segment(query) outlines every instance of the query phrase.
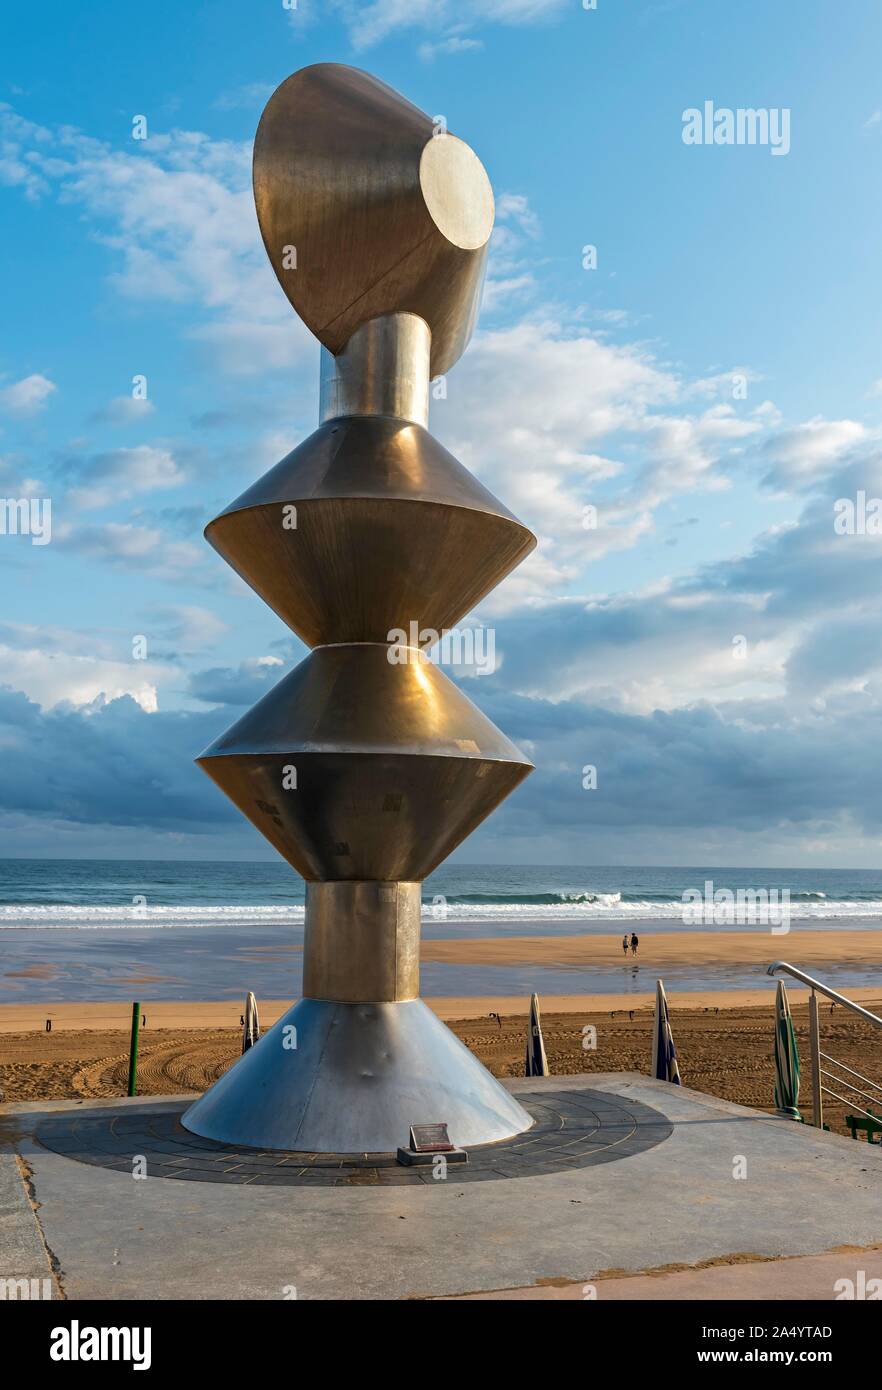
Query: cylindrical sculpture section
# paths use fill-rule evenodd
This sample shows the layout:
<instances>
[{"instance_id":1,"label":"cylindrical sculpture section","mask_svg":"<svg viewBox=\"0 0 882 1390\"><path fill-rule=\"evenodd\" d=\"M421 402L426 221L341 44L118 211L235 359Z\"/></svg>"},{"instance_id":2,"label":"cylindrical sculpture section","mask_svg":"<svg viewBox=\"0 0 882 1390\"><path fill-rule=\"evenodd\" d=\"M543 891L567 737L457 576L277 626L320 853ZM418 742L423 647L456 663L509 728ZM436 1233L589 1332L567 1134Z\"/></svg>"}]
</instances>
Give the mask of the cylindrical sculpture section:
<instances>
[{"instance_id":1,"label":"cylindrical sculpture section","mask_svg":"<svg viewBox=\"0 0 882 1390\"><path fill-rule=\"evenodd\" d=\"M303 982L303 995L314 999L341 1002L400 1002L418 998L421 891L420 882L349 881L307 882Z\"/></svg>"},{"instance_id":2,"label":"cylindrical sculpture section","mask_svg":"<svg viewBox=\"0 0 882 1390\"><path fill-rule=\"evenodd\" d=\"M383 415L410 421L427 427L431 333L424 319L415 314L403 312L374 318L357 329L341 352L336 356L323 347L321 358L320 416L321 422L343 416Z\"/></svg>"}]
</instances>

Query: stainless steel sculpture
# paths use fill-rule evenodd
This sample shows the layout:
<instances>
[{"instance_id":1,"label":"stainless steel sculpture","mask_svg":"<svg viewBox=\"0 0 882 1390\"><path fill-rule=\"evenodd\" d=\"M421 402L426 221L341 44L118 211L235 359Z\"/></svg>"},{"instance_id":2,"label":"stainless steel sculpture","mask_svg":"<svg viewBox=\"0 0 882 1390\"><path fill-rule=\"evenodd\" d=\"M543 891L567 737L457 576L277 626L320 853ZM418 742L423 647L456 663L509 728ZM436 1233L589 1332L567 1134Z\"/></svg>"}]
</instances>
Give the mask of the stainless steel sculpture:
<instances>
[{"instance_id":1,"label":"stainless steel sculpture","mask_svg":"<svg viewBox=\"0 0 882 1390\"><path fill-rule=\"evenodd\" d=\"M268 256L290 302L322 343L321 427L205 528L209 542L314 651L198 759L202 767L307 882L303 999L183 1116L186 1128L222 1142L298 1151L389 1152L406 1142L411 1124L447 1122L452 1141L462 1146L499 1140L530 1127L530 1116L418 998L421 882L527 775L532 766L419 648L390 649L390 633L449 629L531 551L536 539L427 432L429 379L447 371L464 351L474 327L493 216L492 192L484 168L471 149L369 74L331 63L296 72L277 89L263 113L253 149L255 203Z\"/></svg>"}]
</instances>

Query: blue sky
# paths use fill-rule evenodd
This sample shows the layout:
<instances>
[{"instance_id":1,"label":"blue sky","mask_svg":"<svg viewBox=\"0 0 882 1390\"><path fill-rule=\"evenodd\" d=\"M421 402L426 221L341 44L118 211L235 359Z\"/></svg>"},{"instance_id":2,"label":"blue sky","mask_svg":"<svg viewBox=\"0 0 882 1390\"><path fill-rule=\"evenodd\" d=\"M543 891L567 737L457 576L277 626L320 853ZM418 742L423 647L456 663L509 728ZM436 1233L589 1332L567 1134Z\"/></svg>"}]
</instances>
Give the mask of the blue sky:
<instances>
[{"instance_id":1,"label":"blue sky","mask_svg":"<svg viewBox=\"0 0 882 1390\"><path fill-rule=\"evenodd\" d=\"M882 282L878 270L882 148L881 11L870 0L790 6L667 1L446 0L300 1L296 11L277 4L46 5L17 13L0 58L0 200L6 252L0 263L0 494L52 499L52 543L0 535L0 574L8 598L0 618L0 825L5 853L257 858L269 853L191 761L305 650L202 541L203 524L316 426L318 348L284 300L261 247L250 195L250 144L264 101L296 67L328 59L366 67L470 142L486 164L497 198L497 223L479 332L432 413L432 431L540 536L538 552L477 611L496 632L498 672L464 681L470 695L533 757L538 771L458 854L473 861L876 866L882 841L882 610L879 537L833 533L835 499L882 492ZM685 146L681 113L708 100L716 106L789 109L792 147L784 158L764 146ZM582 789L584 765L598 767L597 791ZM582 268L584 245L597 246L597 270ZM132 399L132 379L147 377L147 401ZM132 139L133 117L147 118L147 140ZM587 504L599 508L596 531L581 525ZM147 659L132 659L137 635L146 637Z\"/></svg>"}]
</instances>

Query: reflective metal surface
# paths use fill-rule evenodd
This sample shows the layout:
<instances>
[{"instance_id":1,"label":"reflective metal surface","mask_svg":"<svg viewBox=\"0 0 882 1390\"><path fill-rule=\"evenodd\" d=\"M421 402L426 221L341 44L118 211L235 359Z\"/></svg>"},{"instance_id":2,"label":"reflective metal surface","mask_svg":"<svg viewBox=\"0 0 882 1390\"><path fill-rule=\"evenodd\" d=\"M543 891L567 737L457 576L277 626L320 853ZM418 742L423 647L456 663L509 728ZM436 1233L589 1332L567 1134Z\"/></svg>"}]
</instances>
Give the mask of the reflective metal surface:
<instances>
[{"instance_id":1,"label":"reflective metal surface","mask_svg":"<svg viewBox=\"0 0 882 1390\"><path fill-rule=\"evenodd\" d=\"M341 1153L390 1152L407 1143L410 1125L446 1121L451 1139L458 1147L501 1140L531 1127L531 1117L420 999L405 1003L330 1003L303 998L182 1116L182 1123L196 1134L223 1142L253 1147Z\"/></svg>"},{"instance_id":2,"label":"reflective metal surface","mask_svg":"<svg viewBox=\"0 0 882 1390\"><path fill-rule=\"evenodd\" d=\"M468 146L452 134L437 133L430 117L363 70L326 62L299 70L277 88L262 115L254 146L253 177L255 204L266 250L282 288L299 315L330 352L339 353L362 324L380 315L404 311L422 316L432 334L431 376L447 372L465 350L476 320L494 211L492 189L481 162Z\"/></svg>"},{"instance_id":3,"label":"reflective metal surface","mask_svg":"<svg viewBox=\"0 0 882 1390\"><path fill-rule=\"evenodd\" d=\"M453 626L534 549L535 537L435 439L419 425L384 417L355 417L328 421L237 499L206 528L206 539L277 614L310 646L336 641L386 641L390 631L411 624L438 632Z\"/></svg>"},{"instance_id":4,"label":"reflective metal surface","mask_svg":"<svg viewBox=\"0 0 882 1390\"><path fill-rule=\"evenodd\" d=\"M303 999L189 1110L182 1122L199 1135L239 1145L324 1152L394 1151L405 1144L412 1124L445 1122L458 1146L494 1142L531 1127L531 1117L416 996L419 988L420 882L524 779L532 766L424 653L528 553L536 539L425 430L429 376L446 371L463 352L473 328L494 212L489 180L472 151L383 84L355 69L323 63L294 74L273 94L261 120L254 151L255 202L268 255L290 301L324 346L320 428L207 526L205 534L222 556L314 651L202 755L200 765L307 882ZM389 647L394 632L405 634L401 647Z\"/></svg>"},{"instance_id":5,"label":"reflective metal surface","mask_svg":"<svg viewBox=\"0 0 882 1390\"><path fill-rule=\"evenodd\" d=\"M303 979L303 993L311 998L336 1001L405 1001L419 995L419 960L421 913L421 882L402 883L337 881L307 883Z\"/></svg>"},{"instance_id":6,"label":"reflective metal surface","mask_svg":"<svg viewBox=\"0 0 882 1390\"><path fill-rule=\"evenodd\" d=\"M344 416L383 415L427 426L431 333L425 321L413 314L400 313L371 320L357 329L345 347L336 357L326 349L321 349L320 420L324 421Z\"/></svg>"},{"instance_id":7,"label":"reflective metal surface","mask_svg":"<svg viewBox=\"0 0 882 1390\"><path fill-rule=\"evenodd\" d=\"M359 644L318 648L198 758L201 766L295 869L308 879L415 881L425 878L526 776L533 766L455 685L417 649L410 649L407 664L390 664L388 645Z\"/></svg>"}]
</instances>

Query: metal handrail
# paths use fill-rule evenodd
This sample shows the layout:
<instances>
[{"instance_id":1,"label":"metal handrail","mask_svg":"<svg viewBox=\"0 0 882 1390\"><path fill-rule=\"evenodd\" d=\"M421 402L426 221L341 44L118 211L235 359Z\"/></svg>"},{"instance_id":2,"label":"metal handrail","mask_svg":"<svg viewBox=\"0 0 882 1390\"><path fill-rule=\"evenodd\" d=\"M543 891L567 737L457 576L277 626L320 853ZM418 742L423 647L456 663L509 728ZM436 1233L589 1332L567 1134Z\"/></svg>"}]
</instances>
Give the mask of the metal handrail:
<instances>
[{"instance_id":1,"label":"metal handrail","mask_svg":"<svg viewBox=\"0 0 882 1390\"><path fill-rule=\"evenodd\" d=\"M878 1097L864 1091L850 1083L847 1079L825 1069L821 1067L821 1075L827 1077L839 1084L843 1084L845 1088L869 1101L878 1105L880 1102ZM823 1089L835 1095L831 1088L824 1086ZM830 1059L834 1065L838 1065L834 1059ZM876 1083L870 1083L872 1086ZM854 1102L846 1102L850 1104Z\"/></svg>"},{"instance_id":2,"label":"metal handrail","mask_svg":"<svg viewBox=\"0 0 882 1390\"><path fill-rule=\"evenodd\" d=\"M871 1112L865 1110L854 1101L841 1096L830 1088L825 1086L823 1090L844 1105L851 1107L872 1121L878 1121L879 1117Z\"/></svg>"},{"instance_id":3,"label":"metal handrail","mask_svg":"<svg viewBox=\"0 0 882 1390\"><path fill-rule=\"evenodd\" d=\"M863 1019L882 1028L882 1019L843 995L785 961L779 961L767 967L767 974L773 976L778 973L785 973L809 987L809 1038L812 1069L812 1097L813 1125L823 1128L823 1093L827 1094L871 1119L877 1118L852 1100L848 1100L825 1084L822 1078L826 1077L849 1090L875 1103L879 1103L875 1096L870 1096L845 1078L828 1071L821 1066L822 1057L833 1066L849 1073L882 1093L882 1087L822 1051L820 1047L820 1018L817 995L822 994L833 1002L853 1012Z\"/></svg>"},{"instance_id":4,"label":"metal handrail","mask_svg":"<svg viewBox=\"0 0 882 1390\"><path fill-rule=\"evenodd\" d=\"M829 1062L841 1070L847 1072L851 1075L856 1077L867 1085L882 1093L882 1086L871 1079L852 1069L845 1064L822 1051L821 1050L820 1057ZM844 1081L844 1078L836 1078L839 1080ZM851 1089L859 1090L855 1086ZM845 1085L850 1085L846 1081Z\"/></svg>"},{"instance_id":5,"label":"metal handrail","mask_svg":"<svg viewBox=\"0 0 882 1390\"><path fill-rule=\"evenodd\" d=\"M788 973L794 977L838 1004L849 1009L882 1028L882 1019L836 991L828 987L785 961L778 961L768 967L767 974L771 976L780 971Z\"/></svg>"}]
</instances>

